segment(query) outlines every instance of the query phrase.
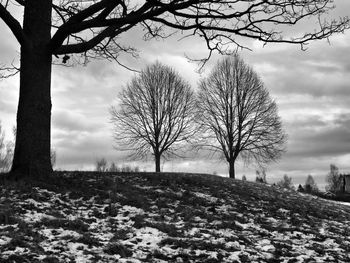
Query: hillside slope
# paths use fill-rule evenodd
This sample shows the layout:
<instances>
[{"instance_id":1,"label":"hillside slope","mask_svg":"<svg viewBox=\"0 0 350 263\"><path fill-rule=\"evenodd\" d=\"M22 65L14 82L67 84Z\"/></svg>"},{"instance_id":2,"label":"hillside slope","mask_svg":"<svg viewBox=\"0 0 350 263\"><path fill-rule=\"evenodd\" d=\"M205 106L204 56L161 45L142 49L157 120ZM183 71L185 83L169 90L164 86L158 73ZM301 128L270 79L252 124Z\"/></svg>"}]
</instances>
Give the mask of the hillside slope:
<instances>
[{"instance_id":1,"label":"hillside slope","mask_svg":"<svg viewBox=\"0 0 350 263\"><path fill-rule=\"evenodd\" d=\"M57 173L49 183L29 186L23 183L1 185L0 210L0 262L350 262L350 207L327 201L314 197L265 185L208 175L180 174L102 174L82 172Z\"/></svg>"}]
</instances>

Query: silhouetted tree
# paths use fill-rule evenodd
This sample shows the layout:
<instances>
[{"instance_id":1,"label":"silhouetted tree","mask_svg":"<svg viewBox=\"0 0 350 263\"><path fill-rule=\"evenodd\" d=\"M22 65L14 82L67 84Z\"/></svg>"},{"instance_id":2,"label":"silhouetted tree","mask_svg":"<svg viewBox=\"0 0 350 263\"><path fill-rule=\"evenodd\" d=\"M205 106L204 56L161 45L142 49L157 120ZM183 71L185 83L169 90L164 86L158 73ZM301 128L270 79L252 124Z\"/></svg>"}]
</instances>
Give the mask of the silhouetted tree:
<instances>
[{"instance_id":1,"label":"silhouetted tree","mask_svg":"<svg viewBox=\"0 0 350 263\"><path fill-rule=\"evenodd\" d=\"M112 107L110 111L114 125L114 139L121 148L131 150L133 157L144 157L151 152L154 156L156 172L160 172L160 163L161 157L165 154L174 154L178 147L183 146L185 142L189 141L195 132L193 124L195 98L188 83L183 80L173 69L158 62L144 69L139 76L134 77L124 90L119 95L120 102L118 107Z\"/></svg>"},{"instance_id":2,"label":"silhouetted tree","mask_svg":"<svg viewBox=\"0 0 350 263\"><path fill-rule=\"evenodd\" d=\"M313 177L311 176L313 175L308 175L308 177L307 178L304 186L305 192L309 193L313 193L318 192L318 188L316 183Z\"/></svg>"},{"instance_id":3,"label":"silhouetted tree","mask_svg":"<svg viewBox=\"0 0 350 263\"><path fill-rule=\"evenodd\" d=\"M332 0L307 1L303 0L248 1L180 0L171 1L155 0L137 1L109 0L80 1L76 0L0 0L0 17L12 32L20 46L20 92L17 116L17 134L12 171L18 178L26 175L41 176L48 176L52 170L50 157L51 105L51 78L52 56L59 57L63 64L69 62L71 54L81 54L85 60L96 57L117 60L121 53L135 54L135 48L121 45L120 36L138 25L144 28L143 39L162 38L167 37L177 30L201 37L206 43L210 51L217 50L222 54L234 52L228 48L231 42L241 47L236 36L261 40L265 42L278 42L303 44L311 40L326 38L333 33L343 31L348 22L348 18L337 21L324 21L321 16L332 8ZM316 17L319 24L317 29L298 37L290 38L284 36L279 25L293 25L308 17ZM21 17L23 13L23 22L18 21L15 17ZM9 67L3 67L6 73Z\"/></svg>"},{"instance_id":4,"label":"silhouetted tree","mask_svg":"<svg viewBox=\"0 0 350 263\"><path fill-rule=\"evenodd\" d=\"M295 187L292 182L292 178L285 174L283 177L283 179L278 182L277 181L277 186L288 189L293 190L295 190Z\"/></svg>"},{"instance_id":5,"label":"silhouetted tree","mask_svg":"<svg viewBox=\"0 0 350 263\"><path fill-rule=\"evenodd\" d=\"M200 82L197 103L198 112L196 120L200 125L201 131L203 134L203 141L199 144L211 150L222 152L224 157L229 164L229 174L231 178L235 178L235 162L240 155L247 162L253 160L260 164L264 164L278 159L284 150L284 145L286 140L286 136L282 128L281 121L277 113L277 105L270 97L268 91L264 86L257 74L237 55L223 59L217 64L209 76Z\"/></svg>"}]
</instances>

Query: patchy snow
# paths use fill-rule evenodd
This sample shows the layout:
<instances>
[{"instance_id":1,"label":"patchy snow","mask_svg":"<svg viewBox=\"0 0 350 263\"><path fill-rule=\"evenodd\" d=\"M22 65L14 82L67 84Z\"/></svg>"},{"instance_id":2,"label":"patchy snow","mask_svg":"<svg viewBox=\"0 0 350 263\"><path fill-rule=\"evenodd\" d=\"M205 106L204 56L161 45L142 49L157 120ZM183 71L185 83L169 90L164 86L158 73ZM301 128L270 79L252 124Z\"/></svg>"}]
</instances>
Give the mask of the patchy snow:
<instances>
[{"instance_id":1,"label":"patchy snow","mask_svg":"<svg viewBox=\"0 0 350 263\"><path fill-rule=\"evenodd\" d=\"M152 180L148 181L140 176L132 176L126 177L117 175L111 180L100 183L109 186L110 182L116 183L116 192L106 191L98 188L99 180L89 178L83 179L92 187L77 194L74 190L64 192L55 192L35 187L27 192L9 188L2 189L2 193L6 198L0 197L0 204L11 202L11 214L16 218L9 220L7 225L0 222L0 261L10 262L10 256L22 257L21 262L46 261L51 257L53 262L124 262L156 262L160 263L171 262L287 262L350 262L350 209L346 206L336 206L332 203L316 198L270 187L266 189L258 184L248 184L228 180L221 184L209 183L203 188L198 182L188 185L180 181L168 185L164 183L154 184ZM182 193L189 193L188 198ZM192 199L196 197L203 200Z\"/></svg>"},{"instance_id":2,"label":"patchy snow","mask_svg":"<svg viewBox=\"0 0 350 263\"><path fill-rule=\"evenodd\" d=\"M266 252L268 251L272 251L272 253L275 249L276 248L272 245L270 240L266 239L262 239L257 242L257 245L256 245L259 250L266 251Z\"/></svg>"},{"instance_id":3,"label":"patchy snow","mask_svg":"<svg viewBox=\"0 0 350 263\"><path fill-rule=\"evenodd\" d=\"M345 205L346 206L350 206L350 202L335 202L338 204Z\"/></svg>"},{"instance_id":4,"label":"patchy snow","mask_svg":"<svg viewBox=\"0 0 350 263\"><path fill-rule=\"evenodd\" d=\"M193 194L198 197L202 198L212 203L216 203L218 200L219 199L210 195L199 192L194 192Z\"/></svg>"},{"instance_id":5,"label":"patchy snow","mask_svg":"<svg viewBox=\"0 0 350 263\"><path fill-rule=\"evenodd\" d=\"M48 241L56 239L61 238L69 237L76 238L80 237L81 235L75 231L70 230L66 230L62 228L50 229L47 228L45 229L40 230L40 233L45 236Z\"/></svg>"},{"instance_id":6,"label":"patchy snow","mask_svg":"<svg viewBox=\"0 0 350 263\"><path fill-rule=\"evenodd\" d=\"M30 211L29 210L24 214L23 215L22 219L27 223L34 223L42 221L43 219L47 219L51 220L56 218L54 217L41 212L38 212L34 210Z\"/></svg>"},{"instance_id":7,"label":"patchy snow","mask_svg":"<svg viewBox=\"0 0 350 263\"><path fill-rule=\"evenodd\" d=\"M138 229L134 232L134 236L130 239L129 238L125 244L133 245L135 250L142 254L142 251L146 249L148 251L154 251L154 250L159 248L158 243L163 239L167 237L167 235L158 230L159 229L148 227L143 227L145 228ZM135 240L136 242L137 240L136 245L135 244Z\"/></svg>"},{"instance_id":8,"label":"patchy snow","mask_svg":"<svg viewBox=\"0 0 350 263\"><path fill-rule=\"evenodd\" d=\"M5 236L0 236L0 246L2 246L8 244L12 239L12 238Z\"/></svg>"}]
</instances>

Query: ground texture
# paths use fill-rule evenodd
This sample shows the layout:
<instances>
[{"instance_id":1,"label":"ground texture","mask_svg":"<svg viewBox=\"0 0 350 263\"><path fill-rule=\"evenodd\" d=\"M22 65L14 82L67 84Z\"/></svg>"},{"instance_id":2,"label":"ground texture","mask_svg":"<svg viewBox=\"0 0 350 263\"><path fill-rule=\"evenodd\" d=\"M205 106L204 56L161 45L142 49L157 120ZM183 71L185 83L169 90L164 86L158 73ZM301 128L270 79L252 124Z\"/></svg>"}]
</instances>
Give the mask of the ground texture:
<instances>
[{"instance_id":1,"label":"ground texture","mask_svg":"<svg viewBox=\"0 0 350 263\"><path fill-rule=\"evenodd\" d=\"M178 262L350 262L350 207L311 196L281 189L271 186L206 175L168 174L116 174L76 173L57 173L47 184L7 183L0 186L0 262Z\"/></svg>"}]
</instances>

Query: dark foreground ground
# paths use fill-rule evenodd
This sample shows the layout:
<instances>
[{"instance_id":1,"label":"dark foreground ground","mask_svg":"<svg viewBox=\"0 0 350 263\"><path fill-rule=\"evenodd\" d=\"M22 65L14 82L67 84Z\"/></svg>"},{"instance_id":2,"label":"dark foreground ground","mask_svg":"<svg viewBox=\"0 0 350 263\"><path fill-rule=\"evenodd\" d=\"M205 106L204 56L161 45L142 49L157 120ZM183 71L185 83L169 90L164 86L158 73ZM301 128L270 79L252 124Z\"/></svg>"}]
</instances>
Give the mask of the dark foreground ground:
<instances>
[{"instance_id":1,"label":"dark foreground ground","mask_svg":"<svg viewBox=\"0 0 350 263\"><path fill-rule=\"evenodd\" d=\"M48 184L8 183L0 185L0 262L214 262L350 262L350 207L308 195L276 188L266 185L227 179L208 175L172 174L106 174L75 172L58 173Z\"/></svg>"}]
</instances>

